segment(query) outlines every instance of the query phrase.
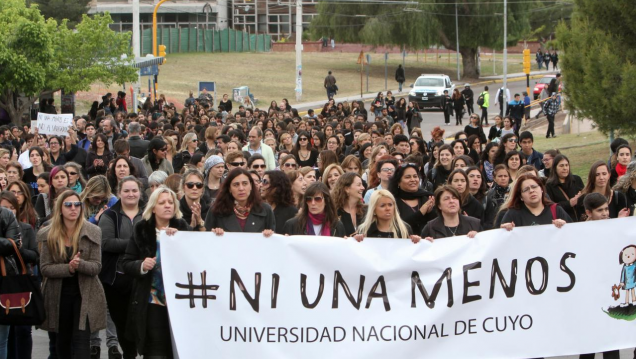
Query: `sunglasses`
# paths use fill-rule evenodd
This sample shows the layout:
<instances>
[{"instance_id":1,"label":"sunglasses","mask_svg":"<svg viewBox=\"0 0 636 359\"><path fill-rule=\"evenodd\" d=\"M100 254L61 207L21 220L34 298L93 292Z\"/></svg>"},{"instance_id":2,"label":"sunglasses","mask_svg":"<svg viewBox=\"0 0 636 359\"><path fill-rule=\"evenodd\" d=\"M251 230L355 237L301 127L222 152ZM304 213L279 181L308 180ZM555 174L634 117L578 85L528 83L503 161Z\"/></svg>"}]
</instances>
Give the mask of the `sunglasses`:
<instances>
[{"instance_id":1,"label":"sunglasses","mask_svg":"<svg viewBox=\"0 0 636 359\"><path fill-rule=\"evenodd\" d=\"M205 185L201 182L188 182L184 184L186 185L188 189L192 189L195 187L198 189L202 189L204 186Z\"/></svg>"},{"instance_id":2,"label":"sunglasses","mask_svg":"<svg viewBox=\"0 0 636 359\"><path fill-rule=\"evenodd\" d=\"M508 139L508 142L511 142L516 143L517 141L517 139Z\"/></svg>"},{"instance_id":3,"label":"sunglasses","mask_svg":"<svg viewBox=\"0 0 636 359\"><path fill-rule=\"evenodd\" d=\"M229 164L235 167L239 167L245 165L245 162L233 162L229 163Z\"/></svg>"},{"instance_id":4,"label":"sunglasses","mask_svg":"<svg viewBox=\"0 0 636 359\"><path fill-rule=\"evenodd\" d=\"M82 202L76 201L78 202L63 202L64 207L70 208L72 207L76 207L78 208L82 206Z\"/></svg>"},{"instance_id":5,"label":"sunglasses","mask_svg":"<svg viewBox=\"0 0 636 359\"><path fill-rule=\"evenodd\" d=\"M324 199L324 197L320 196L316 196L314 197L306 197L305 199L306 203L310 203L314 202L318 204L322 203Z\"/></svg>"},{"instance_id":6,"label":"sunglasses","mask_svg":"<svg viewBox=\"0 0 636 359\"><path fill-rule=\"evenodd\" d=\"M198 139L194 139L191 141L197 143L198 141Z\"/></svg>"},{"instance_id":7,"label":"sunglasses","mask_svg":"<svg viewBox=\"0 0 636 359\"><path fill-rule=\"evenodd\" d=\"M297 166L297 164L293 163L286 163L285 162L284 167L292 168L296 168Z\"/></svg>"},{"instance_id":8,"label":"sunglasses","mask_svg":"<svg viewBox=\"0 0 636 359\"><path fill-rule=\"evenodd\" d=\"M303 141L303 142L308 140L308 138L299 138L299 141Z\"/></svg>"},{"instance_id":9,"label":"sunglasses","mask_svg":"<svg viewBox=\"0 0 636 359\"><path fill-rule=\"evenodd\" d=\"M251 168L256 169L265 169L266 167L266 165L264 164L261 165L255 164L251 166L253 167Z\"/></svg>"},{"instance_id":10,"label":"sunglasses","mask_svg":"<svg viewBox=\"0 0 636 359\"><path fill-rule=\"evenodd\" d=\"M68 171L68 174L74 176L79 174L76 172L72 172Z\"/></svg>"},{"instance_id":11,"label":"sunglasses","mask_svg":"<svg viewBox=\"0 0 636 359\"><path fill-rule=\"evenodd\" d=\"M159 150L159 151L164 152L168 151L167 150L167 147L165 147L160 149Z\"/></svg>"}]
</instances>

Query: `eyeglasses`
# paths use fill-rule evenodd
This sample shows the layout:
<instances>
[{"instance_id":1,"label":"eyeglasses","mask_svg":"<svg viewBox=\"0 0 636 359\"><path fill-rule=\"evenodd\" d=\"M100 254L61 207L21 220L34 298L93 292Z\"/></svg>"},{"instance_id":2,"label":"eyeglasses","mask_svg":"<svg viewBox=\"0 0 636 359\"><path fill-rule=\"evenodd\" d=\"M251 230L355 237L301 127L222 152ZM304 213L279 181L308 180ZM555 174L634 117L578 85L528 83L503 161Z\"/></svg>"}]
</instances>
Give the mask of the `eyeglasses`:
<instances>
[{"instance_id":1,"label":"eyeglasses","mask_svg":"<svg viewBox=\"0 0 636 359\"><path fill-rule=\"evenodd\" d=\"M395 169L393 168L383 168L382 167L381 172L390 173L396 172L395 171Z\"/></svg>"},{"instance_id":2,"label":"eyeglasses","mask_svg":"<svg viewBox=\"0 0 636 359\"><path fill-rule=\"evenodd\" d=\"M266 167L266 165L264 164L261 165L255 164L251 166L253 167L251 168L256 169L265 169Z\"/></svg>"},{"instance_id":3,"label":"eyeglasses","mask_svg":"<svg viewBox=\"0 0 636 359\"><path fill-rule=\"evenodd\" d=\"M239 167L245 165L246 162L233 162L229 163L229 164L235 167Z\"/></svg>"},{"instance_id":4,"label":"eyeglasses","mask_svg":"<svg viewBox=\"0 0 636 359\"><path fill-rule=\"evenodd\" d=\"M304 137L306 138L299 138L299 141L303 142L308 140L308 138Z\"/></svg>"},{"instance_id":5,"label":"eyeglasses","mask_svg":"<svg viewBox=\"0 0 636 359\"><path fill-rule=\"evenodd\" d=\"M508 139L508 142L516 143L517 141L517 139Z\"/></svg>"},{"instance_id":6,"label":"eyeglasses","mask_svg":"<svg viewBox=\"0 0 636 359\"><path fill-rule=\"evenodd\" d=\"M266 179L262 179L264 180L261 180L262 185L265 185L266 186L270 184L270 182Z\"/></svg>"},{"instance_id":7,"label":"eyeglasses","mask_svg":"<svg viewBox=\"0 0 636 359\"><path fill-rule=\"evenodd\" d=\"M63 202L64 207L70 208L72 207L76 207L78 208L82 206L82 202L77 201L75 202Z\"/></svg>"},{"instance_id":8,"label":"eyeglasses","mask_svg":"<svg viewBox=\"0 0 636 359\"><path fill-rule=\"evenodd\" d=\"M68 171L68 174L73 176L78 175L78 172L74 172Z\"/></svg>"},{"instance_id":9,"label":"eyeglasses","mask_svg":"<svg viewBox=\"0 0 636 359\"><path fill-rule=\"evenodd\" d=\"M11 191L15 196L19 196L23 195L23 192L21 191Z\"/></svg>"},{"instance_id":10,"label":"eyeglasses","mask_svg":"<svg viewBox=\"0 0 636 359\"><path fill-rule=\"evenodd\" d=\"M205 185L201 182L188 182L184 184L186 185L188 189L192 189L195 187L198 189L202 189L204 186Z\"/></svg>"},{"instance_id":11,"label":"eyeglasses","mask_svg":"<svg viewBox=\"0 0 636 359\"><path fill-rule=\"evenodd\" d=\"M198 139L193 139L192 142L197 143L198 141Z\"/></svg>"},{"instance_id":12,"label":"eyeglasses","mask_svg":"<svg viewBox=\"0 0 636 359\"><path fill-rule=\"evenodd\" d=\"M322 203L324 199L324 197L320 196L316 196L314 197L306 197L305 199L306 203L310 203L314 202L318 204Z\"/></svg>"},{"instance_id":13,"label":"eyeglasses","mask_svg":"<svg viewBox=\"0 0 636 359\"><path fill-rule=\"evenodd\" d=\"M288 162L284 164L284 167L291 168L296 168L297 166L297 164L295 163L290 163Z\"/></svg>"},{"instance_id":14,"label":"eyeglasses","mask_svg":"<svg viewBox=\"0 0 636 359\"><path fill-rule=\"evenodd\" d=\"M521 190L521 193L527 193L531 191L536 191L540 186L536 184L534 185L532 185Z\"/></svg>"}]
</instances>

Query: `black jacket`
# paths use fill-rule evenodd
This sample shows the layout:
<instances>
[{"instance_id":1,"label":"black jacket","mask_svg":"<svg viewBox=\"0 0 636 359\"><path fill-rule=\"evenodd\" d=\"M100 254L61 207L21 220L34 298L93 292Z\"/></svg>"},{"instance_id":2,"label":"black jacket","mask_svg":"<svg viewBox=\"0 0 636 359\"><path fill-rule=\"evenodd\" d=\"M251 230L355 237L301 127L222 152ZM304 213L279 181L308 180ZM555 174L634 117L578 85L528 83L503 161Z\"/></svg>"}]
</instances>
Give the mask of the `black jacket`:
<instances>
[{"instance_id":1,"label":"black jacket","mask_svg":"<svg viewBox=\"0 0 636 359\"><path fill-rule=\"evenodd\" d=\"M78 149L77 145L72 145L70 150L67 152L60 152L56 160L52 157L54 156L50 156L51 164L53 166L62 165L66 164L66 162L72 161L75 157L77 153Z\"/></svg>"},{"instance_id":2,"label":"black jacket","mask_svg":"<svg viewBox=\"0 0 636 359\"><path fill-rule=\"evenodd\" d=\"M275 219L276 226L275 233L280 234L284 234L283 229L286 222L294 217L298 213L298 209L294 206L290 206L284 207L278 206L273 210Z\"/></svg>"},{"instance_id":3,"label":"black jacket","mask_svg":"<svg viewBox=\"0 0 636 359\"><path fill-rule=\"evenodd\" d=\"M283 234L290 235L307 235L306 228L300 228L299 221L298 217L294 217L286 222L283 227ZM331 225L330 231L331 233L331 237L344 237L348 235L345 230L344 226L341 221L336 221L335 225Z\"/></svg>"},{"instance_id":4,"label":"black jacket","mask_svg":"<svg viewBox=\"0 0 636 359\"><path fill-rule=\"evenodd\" d=\"M205 227L208 232L213 228L220 228L227 232L235 232L258 233L262 232L267 229L275 230L276 227L274 214L270 206L263 202L260 209L254 209L253 207L246 219L245 229L242 229L235 214L231 213L230 215L218 217L214 215L213 211L209 210L205 219Z\"/></svg>"},{"instance_id":5,"label":"black jacket","mask_svg":"<svg viewBox=\"0 0 636 359\"><path fill-rule=\"evenodd\" d=\"M476 199L471 195L469 195L467 201L461 206L462 212L466 212L466 215L477 219L481 221L484 215L484 208L482 204Z\"/></svg>"},{"instance_id":6,"label":"black jacket","mask_svg":"<svg viewBox=\"0 0 636 359\"><path fill-rule=\"evenodd\" d=\"M192 212L190 208L187 203L185 196L179 201L180 205L180 209L182 213L182 218L190 225L192 217ZM210 206L210 199L204 194L200 200L201 208L201 217L207 214L209 210Z\"/></svg>"},{"instance_id":7,"label":"black jacket","mask_svg":"<svg viewBox=\"0 0 636 359\"><path fill-rule=\"evenodd\" d=\"M192 157L192 156L187 150L177 153L173 158L173 165L174 171L175 173L179 173L184 166L189 163Z\"/></svg>"},{"instance_id":8,"label":"black jacket","mask_svg":"<svg viewBox=\"0 0 636 359\"><path fill-rule=\"evenodd\" d=\"M404 82L405 80L405 72L403 67L398 67L396 70L395 76L395 80L398 82Z\"/></svg>"},{"instance_id":9,"label":"black jacket","mask_svg":"<svg viewBox=\"0 0 636 359\"><path fill-rule=\"evenodd\" d=\"M453 235L446 227L444 224L443 217L440 216L426 224L421 233L421 238L431 237L434 239L445 238ZM466 235L471 231L475 231L480 232L482 229L480 221L477 219L459 214L459 224L455 233L456 236Z\"/></svg>"},{"instance_id":10,"label":"black jacket","mask_svg":"<svg viewBox=\"0 0 636 359\"><path fill-rule=\"evenodd\" d=\"M128 140L130 148L130 156L140 158L144 157L147 153L147 149L150 141L144 140L139 136L130 136Z\"/></svg>"},{"instance_id":11,"label":"black jacket","mask_svg":"<svg viewBox=\"0 0 636 359\"><path fill-rule=\"evenodd\" d=\"M143 351L145 344L147 325L147 308L148 308L152 277L152 270L145 274L141 274L141 267L144 259L148 257L156 257L157 243L154 215L149 221L143 219L136 224L133 231L133 238L128 243L123 260L123 267L126 275L134 278L129 309L126 326L127 330L126 334L131 340L135 340L139 354L144 355ZM187 223L182 219L176 219L174 218L170 220L169 226L181 231L185 231L189 230Z\"/></svg>"},{"instance_id":12,"label":"black jacket","mask_svg":"<svg viewBox=\"0 0 636 359\"><path fill-rule=\"evenodd\" d=\"M336 212L339 217L340 221L343 225L345 230L346 235L349 236L356 233L356 226L354 226L351 215L347 212L341 208ZM361 224L364 219L364 213L360 215L356 215L356 223L357 225ZM366 213L366 207L365 210Z\"/></svg>"},{"instance_id":13,"label":"black jacket","mask_svg":"<svg viewBox=\"0 0 636 359\"><path fill-rule=\"evenodd\" d=\"M570 182L556 184L549 182L546 185L546 193L552 201L560 205L574 222L578 222L579 216L583 213L578 213L575 207L571 207L569 199L570 199L577 195L578 192L583 190L584 185L580 177L572 174Z\"/></svg>"},{"instance_id":14,"label":"black jacket","mask_svg":"<svg viewBox=\"0 0 636 359\"><path fill-rule=\"evenodd\" d=\"M370 226L365 236L371 238L395 238L392 233L388 234L387 232L380 232L377 227L377 223L373 222ZM407 234L408 236L413 235L412 229L410 225L406 222L404 223L406 227L408 232ZM399 229L397 229L397 238L403 238L403 236L399 231Z\"/></svg>"},{"instance_id":15,"label":"black jacket","mask_svg":"<svg viewBox=\"0 0 636 359\"><path fill-rule=\"evenodd\" d=\"M428 197L434 194L429 192L424 195L418 199L417 209L412 208L402 200L396 196L396 202L398 210L403 221L410 225L412 229L413 233L420 233L425 224L436 217L434 210L430 212L425 215L422 214L419 209L428 199Z\"/></svg>"}]
</instances>

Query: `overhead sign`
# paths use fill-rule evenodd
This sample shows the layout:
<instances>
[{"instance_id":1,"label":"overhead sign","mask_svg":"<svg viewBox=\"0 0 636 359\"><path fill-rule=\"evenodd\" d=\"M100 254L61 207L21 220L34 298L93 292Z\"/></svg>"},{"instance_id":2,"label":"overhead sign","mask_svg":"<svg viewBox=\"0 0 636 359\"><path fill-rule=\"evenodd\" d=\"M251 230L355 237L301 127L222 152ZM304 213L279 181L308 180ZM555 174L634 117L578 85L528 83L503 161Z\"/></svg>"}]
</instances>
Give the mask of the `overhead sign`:
<instances>
[{"instance_id":1,"label":"overhead sign","mask_svg":"<svg viewBox=\"0 0 636 359\"><path fill-rule=\"evenodd\" d=\"M172 329L179 357L193 359L208 358L211 353L223 358L340 358L346 353L347 358L407 358L424 356L435 358L530 358L592 353L636 346L634 298L629 295L635 285L636 235L635 217L565 225L561 230L551 225L482 232L473 239L462 236L415 244L406 239L365 239L361 244L352 239L310 236L273 236L265 239L261 234L227 233L220 237L203 232L182 232L172 236L161 234L161 264ZM627 296L629 305L621 306Z\"/></svg>"},{"instance_id":2,"label":"overhead sign","mask_svg":"<svg viewBox=\"0 0 636 359\"><path fill-rule=\"evenodd\" d=\"M158 75L159 71L158 70L158 65L150 65L152 66L144 67L140 68L140 76L151 76Z\"/></svg>"},{"instance_id":3,"label":"overhead sign","mask_svg":"<svg viewBox=\"0 0 636 359\"><path fill-rule=\"evenodd\" d=\"M37 117L37 123L38 133L43 134L60 136L64 136L68 135L68 129L72 127L73 121L73 114L48 114L40 112Z\"/></svg>"}]
</instances>

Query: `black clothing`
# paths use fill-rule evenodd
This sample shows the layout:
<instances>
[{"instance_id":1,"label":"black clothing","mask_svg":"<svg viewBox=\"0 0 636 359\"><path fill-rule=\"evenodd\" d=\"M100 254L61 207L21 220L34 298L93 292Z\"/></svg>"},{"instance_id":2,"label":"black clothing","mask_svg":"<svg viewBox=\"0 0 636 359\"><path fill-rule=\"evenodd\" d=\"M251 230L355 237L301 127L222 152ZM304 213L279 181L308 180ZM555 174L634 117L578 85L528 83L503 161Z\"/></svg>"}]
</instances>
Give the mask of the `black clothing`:
<instances>
[{"instance_id":1,"label":"black clothing","mask_svg":"<svg viewBox=\"0 0 636 359\"><path fill-rule=\"evenodd\" d=\"M180 209L182 213L182 218L190 225L192 218L192 212L190 208L187 203L185 196L179 201L180 205ZM199 201L201 206L201 215L202 217L208 213L210 208L210 201L205 194L201 197Z\"/></svg>"},{"instance_id":2,"label":"black clothing","mask_svg":"<svg viewBox=\"0 0 636 359\"><path fill-rule=\"evenodd\" d=\"M51 164L52 166L63 165L67 163L65 162L70 162L76 156L78 149L77 145L73 144L70 151L66 152L62 152L58 153L58 157L56 158L55 159L51 153L50 158Z\"/></svg>"},{"instance_id":3,"label":"black clothing","mask_svg":"<svg viewBox=\"0 0 636 359\"><path fill-rule=\"evenodd\" d=\"M181 169L187 164L189 163L192 157L193 156L189 153L190 152L186 150L178 153L173 157L173 161L172 162L175 174L176 173L180 173Z\"/></svg>"},{"instance_id":4,"label":"black clothing","mask_svg":"<svg viewBox=\"0 0 636 359\"><path fill-rule=\"evenodd\" d=\"M401 83L405 82L405 72L403 67L399 66L396 70L395 76L395 80L399 83Z\"/></svg>"},{"instance_id":5,"label":"black clothing","mask_svg":"<svg viewBox=\"0 0 636 359\"><path fill-rule=\"evenodd\" d=\"M481 126L475 127L474 127L469 124L465 126L464 131L466 134L468 139L471 135L477 135L482 145L486 143L487 139L483 129Z\"/></svg>"},{"instance_id":6,"label":"black clothing","mask_svg":"<svg viewBox=\"0 0 636 359\"><path fill-rule=\"evenodd\" d=\"M466 103L464 97L462 96L457 97L459 98L453 99L452 100L453 106L455 113L456 121L456 125L461 125L462 123L463 112L465 103Z\"/></svg>"},{"instance_id":7,"label":"black clothing","mask_svg":"<svg viewBox=\"0 0 636 359\"><path fill-rule=\"evenodd\" d=\"M521 209L510 208L503 217L502 223L514 223L516 227L552 224L553 219L552 211L550 206L545 206L544 210L536 217L524 204ZM572 223L573 222L571 218L561 206L557 205L556 210L556 218L564 220L568 223Z\"/></svg>"},{"instance_id":8,"label":"black clothing","mask_svg":"<svg viewBox=\"0 0 636 359\"><path fill-rule=\"evenodd\" d=\"M478 219L480 221L482 220L484 213L484 208L482 204L476 199L471 195L469 195L466 201L461 208L462 212L465 212L465 215Z\"/></svg>"},{"instance_id":9,"label":"black clothing","mask_svg":"<svg viewBox=\"0 0 636 359\"><path fill-rule=\"evenodd\" d=\"M434 166L427 175L427 178L429 178L433 185L433 188L436 189L446 183L449 176L452 170L447 170L442 166Z\"/></svg>"},{"instance_id":10,"label":"black clothing","mask_svg":"<svg viewBox=\"0 0 636 359\"><path fill-rule=\"evenodd\" d=\"M147 154L148 144L149 146L149 141L143 139L139 136L129 136L128 141L130 148L130 156L138 158L143 158Z\"/></svg>"},{"instance_id":11,"label":"black clothing","mask_svg":"<svg viewBox=\"0 0 636 359\"><path fill-rule=\"evenodd\" d=\"M307 166L310 167L314 167L316 164L319 153L317 150L312 148L312 149L308 158L304 160L301 158L300 153L296 154L296 159L298 163L298 168Z\"/></svg>"},{"instance_id":12,"label":"black clothing","mask_svg":"<svg viewBox=\"0 0 636 359\"><path fill-rule=\"evenodd\" d=\"M570 205L570 199L577 195L577 193L583 190L584 185L580 177L576 175L571 175L571 179L569 182L556 184L549 181L546 184L546 193L552 201L559 204L573 221L578 221L581 214L575 208Z\"/></svg>"},{"instance_id":13,"label":"black clothing","mask_svg":"<svg viewBox=\"0 0 636 359\"><path fill-rule=\"evenodd\" d=\"M396 204L402 220L411 226L413 233L420 233L425 224L436 217L436 215L433 210L425 215L421 213L420 209L423 204L428 201L428 197L433 195L433 193L424 191L423 195L417 198L419 203L414 207L410 207L403 199L399 197L399 193L396 197Z\"/></svg>"},{"instance_id":14,"label":"black clothing","mask_svg":"<svg viewBox=\"0 0 636 359\"><path fill-rule=\"evenodd\" d=\"M105 152L101 155L98 155L95 151L90 151L88 154L85 165L88 175L92 177L98 175L106 175L110 161L114 158L111 152ZM93 164L96 159L100 159L103 161L103 165L98 166Z\"/></svg>"},{"instance_id":15,"label":"black clothing","mask_svg":"<svg viewBox=\"0 0 636 359\"><path fill-rule=\"evenodd\" d=\"M482 229L480 222L478 219L459 214L459 224L454 231L445 226L443 217L441 215L426 224L426 225L421 232L421 238L431 237L434 239L465 235L472 231L480 232Z\"/></svg>"},{"instance_id":16,"label":"black clothing","mask_svg":"<svg viewBox=\"0 0 636 359\"><path fill-rule=\"evenodd\" d=\"M450 122L450 116L453 115L453 106L452 101L450 96L446 95L444 97L443 95L441 102L441 106L444 112L445 124L449 124Z\"/></svg>"},{"instance_id":17,"label":"black clothing","mask_svg":"<svg viewBox=\"0 0 636 359\"><path fill-rule=\"evenodd\" d=\"M78 286L78 293L74 295L65 294L64 289L66 282L64 282L60 298L59 311L59 318L71 318L71 320L60 320L58 326L58 331L56 337L56 348L58 358L90 358L90 334L88 320L84 330L79 330L80 312L81 304L82 300L79 294L79 283Z\"/></svg>"},{"instance_id":18,"label":"black clothing","mask_svg":"<svg viewBox=\"0 0 636 359\"><path fill-rule=\"evenodd\" d=\"M469 88L465 88L461 93L465 99L468 113L470 116L474 111L473 107L474 101L474 95L473 91Z\"/></svg>"},{"instance_id":19,"label":"black clothing","mask_svg":"<svg viewBox=\"0 0 636 359\"><path fill-rule=\"evenodd\" d=\"M610 202L608 203L609 215L610 218L618 218L618 214L621 210L625 208L629 208L628 201L624 193L617 191L612 191L612 197ZM585 209L583 204L585 199L586 195L583 195L578 198L576 209L581 221L588 218L582 218L585 214ZM633 215L633 211L629 213Z\"/></svg>"},{"instance_id":20,"label":"black clothing","mask_svg":"<svg viewBox=\"0 0 636 359\"><path fill-rule=\"evenodd\" d=\"M364 218L364 213L360 215L356 215L356 226L353 225L352 217L349 213L345 211L340 207L337 211L337 215L339 216L340 220L344 226L346 235L350 236L356 233L357 227L359 225L363 222Z\"/></svg>"},{"instance_id":21,"label":"black clothing","mask_svg":"<svg viewBox=\"0 0 636 359\"><path fill-rule=\"evenodd\" d=\"M205 227L208 232L213 228L220 228L227 232L260 233L267 229L275 230L275 221L274 214L270 206L263 202L260 209L252 208L247 217L245 223L245 227L241 228L240 224L237 217L233 211L230 215L222 216L215 216L212 210L209 210L205 218Z\"/></svg>"},{"instance_id":22,"label":"black clothing","mask_svg":"<svg viewBox=\"0 0 636 359\"><path fill-rule=\"evenodd\" d=\"M232 111L232 101L229 99L226 101L221 100L219 104L219 107L223 110L229 113Z\"/></svg>"},{"instance_id":23,"label":"black clothing","mask_svg":"<svg viewBox=\"0 0 636 359\"><path fill-rule=\"evenodd\" d=\"M485 230L496 228L494 224L497 214L501 205L502 205L506 198L510 188L508 187L500 187L497 183L493 183L492 188L488 192L486 198L486 206L482 220L482 225Z\"/></svg>"},{"instance_id":24,"label":"black clothing","mask_svg":"<svg viewBox=\"0 0 636 359\"><path fill-rule=\"evenodd\" d=\"M394 237L394 234L391 232L383 232L378 230L376 222L373 222L370 226L365 236L371 238L403 238L403 234L399 232L399 229L396 229L397 233L397 237ZM408 223L404 223L408 232L407 235L410 236L414 234L411 227Z\"/></svg>"},{"instance_id":25,"label":"black clothing","mask_svg":"<svg viewBox=\"0 0 636 359\"><path fill-rule=\"evenodd\" d=\"M279 206L275 206L277 207L273 210L275 219L276 227L275 233L279 234L283 234L283 228L285 224L288 220L292 218L298 213L298 209L293 206L285 206L287 207Z\"/></svg>"},{"instance_id":26,"label":"black clothing","mask_svg":"<svg viewBox=\"0 0 636 359\"><path fill-rule=\"evenodd\" d=\"M286 222L283 227L283 234L292 235L307 235L307 231L306 228L300 228L299 223L298 217L294 217ZM345 237L351 233L346 233L344 226L341 221L337 221L335 224L330 226L330 237Z\"/></svg>"}]
</instances>

